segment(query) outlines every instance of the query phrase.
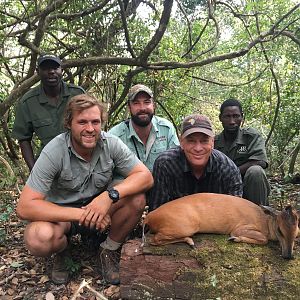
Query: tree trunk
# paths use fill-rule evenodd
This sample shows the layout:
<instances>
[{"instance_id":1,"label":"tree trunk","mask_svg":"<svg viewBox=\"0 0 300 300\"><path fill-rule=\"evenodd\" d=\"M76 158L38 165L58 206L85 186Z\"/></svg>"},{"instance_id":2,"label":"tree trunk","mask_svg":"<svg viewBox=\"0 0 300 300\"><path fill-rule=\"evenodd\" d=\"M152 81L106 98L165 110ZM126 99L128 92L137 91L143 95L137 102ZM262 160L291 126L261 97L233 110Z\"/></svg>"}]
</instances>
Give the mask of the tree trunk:
<instances>
[{"instance_id":1,"label":"tree trunk","mask_svg":"<svg viewBox=\"0 0 300 300\"><path fill-rule=\"evenodd\" d=\"M300 150L300 139L299 137L299 141L297 145L292 154L292 155L289 166L288 174L294 174L294 169L296 160Z\"/></svg>"}]
</instances>

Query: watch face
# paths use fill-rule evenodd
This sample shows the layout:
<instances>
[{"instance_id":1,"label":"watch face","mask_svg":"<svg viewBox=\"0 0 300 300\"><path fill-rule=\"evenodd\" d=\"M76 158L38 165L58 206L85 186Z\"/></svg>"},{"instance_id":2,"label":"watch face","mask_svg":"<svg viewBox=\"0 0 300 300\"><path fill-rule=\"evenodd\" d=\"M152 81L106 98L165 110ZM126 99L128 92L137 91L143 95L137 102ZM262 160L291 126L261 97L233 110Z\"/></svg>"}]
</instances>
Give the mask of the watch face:
<instances>
[{"instance_id":1,"label":"watch face","mask_svg":"<svg viewBox=\"0 0 300 300\"><path fill-rule=\"evenodd\" d=\"M117 199L118 199L119 193L115 190L111 190L110 194L112 198Z\"/></svg>"},{"instance_id":2,"label":"watch face","mask_svg":"<svg viewBox=\"0 0 300 300\"><path fill-rule=\"evenodd\" d=\"M118 201L119 199L119 192L116 190L112 188L113 189L108 190L109 196L113 201L114 202Z\"/></svg>"}]
</instances>

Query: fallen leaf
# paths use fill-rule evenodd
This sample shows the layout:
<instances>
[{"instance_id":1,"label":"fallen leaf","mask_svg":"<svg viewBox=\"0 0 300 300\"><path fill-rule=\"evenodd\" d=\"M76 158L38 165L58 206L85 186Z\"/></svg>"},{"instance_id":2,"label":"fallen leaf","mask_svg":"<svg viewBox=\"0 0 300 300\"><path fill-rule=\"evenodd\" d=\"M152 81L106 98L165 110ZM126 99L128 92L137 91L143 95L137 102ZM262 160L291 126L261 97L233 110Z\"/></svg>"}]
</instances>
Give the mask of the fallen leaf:
<instances>
[{"instance_id":1,"label":"fallen leaf","mask_svg":"<svg viewBox=\"0 0 300 300\"><path fill-rule=\"evenodd\" d=\"M73 293L77 292L79 285L75 282L70 282L69 285L69 287L72 292ZM80 289L79 293L82 293L83 291L83 289Z\"/></svg>"},{"instance_id":2,"label":"fallen leaf","mask_svg":"<svg viewBox=\"0 0 300 300\"><path fill-rule=\"evenodd\" d=\"M53 292L48 292L46 295L46 300L55 300L55 298L53 294L51 293Z\"/></svg>"},{"instance_id":3,"label":"fallen leaf","mask_svg":"<svg viewBox=\"0 0 300 300\"><path fill-rule=\"evenodd\" d=\"M23 264L19 262L13 262L9 265L14 268L18 268L23 266Z\"/></svg>"},{"instance_id":4,"label":"fallen leaf","mask_svg":"<svg viewBox=\"0 0 300 300\"><path fill-rule=\"evenodd\" d=\"M32 269L28 272L32 275L36 275L36 271L33 269Z\"/></svg>"},{"instance_id":5,"label":"fallen leaf","mask_svg":"<svg viewBox=\"0 0 300 300\"><path fill-rule=\"evenodd\" d=\"M25 282L30 279L24 276L21 276L23 277L19 280L22 282Z\"/></svg>"},{"instance_id":6,"label":"fallen leaf","mask_svg":"<svg viewBox=\"0 0 300 300\"><path fill-rule=\"evenodd\" d=\"M43 275L40 280L39 283L44 283L49 281L49 277L47 275Z\"/></svg>"},{"instance_id":7,"label":"fallen leaf","mask_svg":"<svg viewBox=\"0 0 300 300\"><path fill-rule=\"evenodd\" d=\"M103 292L104 295L109 298L118 299L120 295L120 287L115 285L113 285L109 286L107 289L106 288Z\"/></svg>"},{"instance_id":8,"label":"fallen leaf","mask_svg":"<svg viewBox=\"0 0 300 300\"><path fill-rule=\"evenodd\" d=\"M14 294L14 290L10 288L7 290L7 294L11 296Z\"/></svg>"},{"instance_id":9,"label":"fallen leaf","mask_svg":"<svg viewBox=\"0 0 300 300\"><path fill-rule=\"evenodd\" d=\"M19 279L15 277L13 278L12 278L11 282L16 285L17 285L19 280L17 280Z\"/></svg>"}]
</instances>

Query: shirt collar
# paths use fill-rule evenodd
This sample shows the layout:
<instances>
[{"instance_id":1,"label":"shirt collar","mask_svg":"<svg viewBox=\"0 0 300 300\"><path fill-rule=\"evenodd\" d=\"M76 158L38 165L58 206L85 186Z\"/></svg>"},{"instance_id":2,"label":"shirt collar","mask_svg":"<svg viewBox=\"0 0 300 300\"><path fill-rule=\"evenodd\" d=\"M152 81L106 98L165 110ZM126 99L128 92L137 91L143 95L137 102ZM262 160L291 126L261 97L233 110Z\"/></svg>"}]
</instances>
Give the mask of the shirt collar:
<instances>
[{"instance_id":1,"label":"shirt collar","mask_svg":"<svg viewBox=\"0 0 300 300\"><path fill-rule=\"evenodd\" d=\"M243 137L242 130L239 128L237 137L236 138L235 143L238 144L244 144L243 139Z\"/></svg>"},{"instance_id":2,"label":"shirt collar","mask_svg":"<svg viewBox=\"0 0 300 300\"><path fill-rule=\"evenodd\" d=\"M242 131L239 127L238 132L238 133L235 139L231 145L242 144L244 144L243 140L243 136ZM221 142L220 145L218 142L218 148L222 149L225 148L226 143L225 142L225 138L224 131L222 131L218 138Z\"/></svg>"},{"instance_id":3,"label":"shirt collar","mask_svg":"<svg viewBox=\"0 0 300 300\"><path fill-rule=\"evenodd\" d=\"M39 86L39 102L42 103L48 103L48 98L44 91L42 83ZM66 97L70 96L70 92L68 88L66 83L62 80L61 81L61 93L60 93L62 97Z\"/></svg>"},{"instance_id":4,"label":"shirt collar","mask_svg":"<svg viewBox=\"0 0 300 300\"><path fill-rule=\"evenodd\" d=\"M69 129L66 133L66 141L69 152L70 157L72 153L79 158L81 158L82 159L79 154L78 155L74 148L71 141L71 133ZM101 139L97 142L93 156L99 152L104 146L104 140L106 140L106 139L105 135L103 131L101 131Z\"/></svg>"}]
</instances>

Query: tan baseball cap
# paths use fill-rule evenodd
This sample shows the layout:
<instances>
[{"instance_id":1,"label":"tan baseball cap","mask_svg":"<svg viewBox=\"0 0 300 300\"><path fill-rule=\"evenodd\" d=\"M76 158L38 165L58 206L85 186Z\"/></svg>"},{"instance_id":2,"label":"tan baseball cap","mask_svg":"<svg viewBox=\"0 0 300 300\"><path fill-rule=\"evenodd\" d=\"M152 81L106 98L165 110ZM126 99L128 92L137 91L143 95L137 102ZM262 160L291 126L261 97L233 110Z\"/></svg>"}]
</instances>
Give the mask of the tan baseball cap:
<instances>
[{"instance_id":1,"label":"tan baseball cap","mask_svg":"<svg viewBox=\"0 0 300 300\"><path fill-rule=\"evenodd\" d=\"M143 92L147 93L152 99L153 97L153 93L150 88L146 86L141 84L136 84L138 85L134 85L129 91L128 96L128 101L133 101L138 93Z\"/></svg>"},{"instance_id":2,"label":"tan baseball cap","mask_svg":"<svg viewBox=\"0 0 300 300\"><path fill-rule=\"evenodd\" d=\"M210 120L207 116L198 114L194 114L187 116L183 121L181 129L181 137L184 138L193 133L198 132L203 133L211 137L214 137L214 134L211 121Z\"/></svg>"}]
</instances>

